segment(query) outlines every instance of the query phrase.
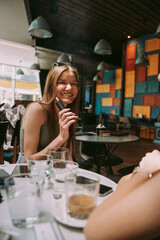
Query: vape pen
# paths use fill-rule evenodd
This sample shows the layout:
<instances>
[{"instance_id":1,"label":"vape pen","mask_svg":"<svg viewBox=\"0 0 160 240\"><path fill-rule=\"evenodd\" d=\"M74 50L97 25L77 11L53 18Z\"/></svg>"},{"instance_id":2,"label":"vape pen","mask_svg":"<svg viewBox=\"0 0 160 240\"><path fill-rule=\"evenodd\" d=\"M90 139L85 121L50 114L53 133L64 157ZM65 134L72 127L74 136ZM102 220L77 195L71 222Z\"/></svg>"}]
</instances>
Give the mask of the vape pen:
<instances>
[{"instance_id":1,"label":"vape pen","mask_svg":"<svg viewBox=\"0 0 160 240\"><path fill-rule=\"evenodd\" d=\"M55 96L56 100L56 104L58 107L60 111L64 109L65 109L65 107L61 101L56 97Z\"/></svg>"}]
</instances>

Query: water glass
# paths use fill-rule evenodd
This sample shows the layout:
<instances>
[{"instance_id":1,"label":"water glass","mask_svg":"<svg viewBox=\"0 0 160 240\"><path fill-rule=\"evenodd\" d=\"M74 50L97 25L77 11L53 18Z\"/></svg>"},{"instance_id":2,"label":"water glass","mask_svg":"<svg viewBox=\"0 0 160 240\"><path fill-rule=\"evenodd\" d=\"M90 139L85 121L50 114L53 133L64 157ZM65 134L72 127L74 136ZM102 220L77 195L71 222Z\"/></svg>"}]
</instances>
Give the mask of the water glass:
<instances>
[{"instance_id":1,"label":"water glass","mask_svg":"<svg viewBox=\"0 0 160 240\"><path fill-rule=\"evenodd\" d=\"M71 173L75 175L75 177L78 172L78 170L79 164L75 162L67 160L55 159L53 159L53 172L55 181L60 182L64 182L65 180L65 176Z\"/></svg>"},{"instance_id":2,"label":"water glass","mask_svg":"<svg viewBox=\"0 0 160 240\"><path fill-rule=\"evenodd\" d=\"M29 171L33 170L35 168L48 169L51 163L51 162L49 158L48 154L38 154L34 155L31 155L27 156L27 162Z\"/></svg>"},{"instance_id":3,"label":"water glass","mask_svg":"<svg viewBox=\"0 0 160 240\"><path fill-rule=\"evenodd\" d=\"M79 219L86 219L97 205L97 201L99 190L100 182L99 177L94 174L86 172L83 173L79 173L75 176L74 174L70 174L65 177L65 200L67 213L72 217Z\"/></svg>"},{"instance_id":4,"label":"water glass","mask_svg":"<svg viewBox=\"0 0 160 240\"><path fill-rule=\"evenodd\" d=\"M14 175L5 179L5 187L7 195L9 209L11 217L12 222L15 227L22 228L29 228L33 226L34 224L38 222L39 218L40 209L41 205L40 205L42 189L43 189L44 179L43 177L39 175L35 175L31 176L31 175L26 173L24 174Z\"/></svg>"},{"instance_id":5,"label":"water glass","mask_svg":"<svg viewBox=\"0 0 160 240\"><path fill-rule=\"evenodd\" d=\"M68 158L69 152L67 148L63 147L60 147L56 148L49 148L48 151L48 155L54 159L68 160Z\"/></svg>"},{"instance_id":6,"label":"water glass","mask_svg":"<svg viewBox=\"0 0 160 240\"><path fill-rule=\"evenodd\" d=\"M32 176L33 175L38 174L42 175L45 179L45 188L52 188L53 186L53 182L52 184L51 179L53 176L52 167L53 161L52 157L47 154L37 154L35 155L31 155L27 156L27 158L28 168Z\"/></svg>"}]
</instances>

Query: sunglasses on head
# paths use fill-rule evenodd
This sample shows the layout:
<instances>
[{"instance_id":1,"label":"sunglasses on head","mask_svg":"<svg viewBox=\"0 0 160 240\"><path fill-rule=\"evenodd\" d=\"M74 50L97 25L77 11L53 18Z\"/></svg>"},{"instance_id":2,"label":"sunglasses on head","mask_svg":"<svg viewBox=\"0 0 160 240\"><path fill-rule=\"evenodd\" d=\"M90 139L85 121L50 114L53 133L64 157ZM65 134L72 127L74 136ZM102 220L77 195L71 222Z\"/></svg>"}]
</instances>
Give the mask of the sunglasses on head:
<instances>
[{"instance_id":1,"label":"sunglasses on head","mask_svg":"<svg viewBox=\"0 0 160 240\"><path fill-rule=\"evenodd\" d=\"M59 62L55 62L52 64L52 68L54 68L56 66L65 66L66 65L71 66L71 63L63 63Z\"/></svg>"}]
</instances>

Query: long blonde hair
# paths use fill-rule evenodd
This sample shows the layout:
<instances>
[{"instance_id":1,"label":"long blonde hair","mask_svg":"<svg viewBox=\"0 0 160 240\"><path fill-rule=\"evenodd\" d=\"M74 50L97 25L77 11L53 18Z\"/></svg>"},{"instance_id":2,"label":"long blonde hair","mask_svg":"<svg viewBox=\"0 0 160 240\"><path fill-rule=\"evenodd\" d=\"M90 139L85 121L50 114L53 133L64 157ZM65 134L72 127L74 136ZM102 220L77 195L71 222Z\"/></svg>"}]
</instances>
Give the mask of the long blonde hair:
<instances>
[{"instance_id":1,"label":"long blonde hair","mask_svg":"<svg viewBox=\"0 0 160 240\"><path fill-rule=\"evenodd\" d=\"M73 72L75 75L78 85L79 87L79 76L77 71L74 67L67 65L63 65L65 66L56 66L50 70L47 76L46 82L45 85L43 97L41 101L39 102L47 104L48 105L49 121L49 132L52 134L54 130L53 125L54 127L55 120L55 116L56 112L55 111L55 107L54 103L56 94L56 88L58 80L61 76L63 72L68 70ZM74 150L74 146L75 132L76 124L72 124L70 127L69 132L69 138L67 142L67 146L70 150L71 143ZM67 106L71 108L71 111L78 115L79 106L80 96L80 92L79 90L77 96L72 103Z\"/></svg>"}]
</instances>

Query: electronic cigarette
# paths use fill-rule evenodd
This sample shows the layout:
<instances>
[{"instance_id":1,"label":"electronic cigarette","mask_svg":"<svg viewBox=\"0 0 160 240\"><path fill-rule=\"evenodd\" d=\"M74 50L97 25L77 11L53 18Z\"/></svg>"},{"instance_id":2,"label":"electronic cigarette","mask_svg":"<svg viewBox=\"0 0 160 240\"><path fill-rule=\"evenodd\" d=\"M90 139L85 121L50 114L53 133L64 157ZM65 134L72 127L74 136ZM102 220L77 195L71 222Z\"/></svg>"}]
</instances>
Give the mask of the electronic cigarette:
<instances>
[{"instance_id":1,"label":"electronic cigarette","mask_svg":"<svg viewBox=\"0 0 160 240\"><path fill-rule=\"evenodd\" d=\"M64 109L65 109L65 107L61 101L56 97L55 96L56 100L56 104L58 107L60 111Z\"/></svg>"}]
</instances>

